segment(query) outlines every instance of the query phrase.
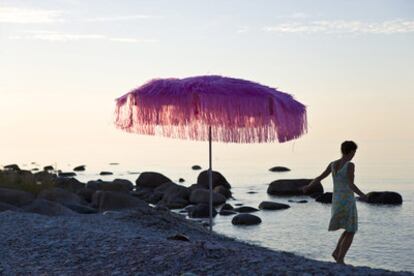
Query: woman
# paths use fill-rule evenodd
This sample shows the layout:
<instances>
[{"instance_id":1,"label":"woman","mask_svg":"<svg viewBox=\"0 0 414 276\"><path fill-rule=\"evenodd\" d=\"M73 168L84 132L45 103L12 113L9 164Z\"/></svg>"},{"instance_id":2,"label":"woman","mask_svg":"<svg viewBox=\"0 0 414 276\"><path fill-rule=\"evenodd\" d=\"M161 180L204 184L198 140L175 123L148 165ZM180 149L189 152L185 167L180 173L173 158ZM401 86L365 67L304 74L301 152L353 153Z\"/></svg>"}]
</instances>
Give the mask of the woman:
<instances>
[{"instance_id":1,"label":"woman","mask_svg":"<svg viewBox=\"0 0 414 276\"><path fill-rule=\"evenodd\" d=\"M356 202L355 201L354 193L358 194L362 200L366 200L367 196L354 184L354 177L355 165L351 161L354 156L358 146L352 141L344 141L341 146L342 157L335 161L331 162L323 173L312 181L308 185L303 188L303 192L305 193L311 190L314 185L315 185L332 173L334 186L332 200L331 218L328 231L332 231L340 229L345 229L339 239L336 248L332 254L333 257L337 263L344 264L344 259L346 254L352 243L354 235L357 231L358 228Z\"/></svg>"}]
</instances>

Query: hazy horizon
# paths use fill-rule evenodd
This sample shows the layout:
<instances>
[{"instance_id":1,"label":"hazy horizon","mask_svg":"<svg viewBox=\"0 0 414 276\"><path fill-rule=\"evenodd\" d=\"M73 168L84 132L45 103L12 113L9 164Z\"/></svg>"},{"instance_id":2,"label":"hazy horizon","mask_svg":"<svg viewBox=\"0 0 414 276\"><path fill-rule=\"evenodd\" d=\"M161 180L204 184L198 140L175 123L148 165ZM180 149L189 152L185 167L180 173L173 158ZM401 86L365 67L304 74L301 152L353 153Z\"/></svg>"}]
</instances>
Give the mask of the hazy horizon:
<instances>
[{"instance_id":1,"label":"hazy horizon","mask_svg":"<svg viewBox=\"0 0 414 276\"><path fill-rule=\"evenodd\" d=\"M205 2L183 1L126 1L122 2L61 0L57 1L0 1L0 130L0 164L29 162L34 161L45 163L75 163L111 162L164 164L206 161L207 143L132 135L116 129L113 124L114 99L153 78L166 77L183 77L206 74L216 74L253 80L292 94L308 107L309 133L296 141L285 144L251 145L214 144L215 162L237 160L240 164L259 163L267 164L310 165L323 168L330 159L338 156L339 143L346 139L356 140L360 147L356 160L364 166L388 166L394 171L378 173L391 176L396 173L408 176L414 165L414 126L410 108L414 103L412 73L414 62L414 3L410 1L289 1L213 1Z\"/></svg>"}]
</instances>

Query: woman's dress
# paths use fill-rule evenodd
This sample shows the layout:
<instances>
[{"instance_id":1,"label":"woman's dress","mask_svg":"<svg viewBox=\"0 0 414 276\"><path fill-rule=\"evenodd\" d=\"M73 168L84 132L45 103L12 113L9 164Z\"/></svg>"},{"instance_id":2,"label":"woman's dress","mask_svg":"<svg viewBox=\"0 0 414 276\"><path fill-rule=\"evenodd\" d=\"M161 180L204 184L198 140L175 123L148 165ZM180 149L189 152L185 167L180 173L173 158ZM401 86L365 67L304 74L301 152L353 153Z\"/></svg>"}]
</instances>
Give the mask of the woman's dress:
<instances>
[{"instance_id":1,"label":"woman's dress","mask_svg":"<svg viewBox=\"0 0 414 276\"><path fill-rule=\"evenodd\" d=\"M334 188L333 192L332 201L331 218L329 226L329 231L332 231L340 229L344 229L348 232L357 232L358 226L358 222L356 204L354 194L349 185L349 179L347 174L349 162L346 162L335 174L335 170L334 161L331 164L331 169L333 177L333 182Z\"/></svg>"}]
</instances>

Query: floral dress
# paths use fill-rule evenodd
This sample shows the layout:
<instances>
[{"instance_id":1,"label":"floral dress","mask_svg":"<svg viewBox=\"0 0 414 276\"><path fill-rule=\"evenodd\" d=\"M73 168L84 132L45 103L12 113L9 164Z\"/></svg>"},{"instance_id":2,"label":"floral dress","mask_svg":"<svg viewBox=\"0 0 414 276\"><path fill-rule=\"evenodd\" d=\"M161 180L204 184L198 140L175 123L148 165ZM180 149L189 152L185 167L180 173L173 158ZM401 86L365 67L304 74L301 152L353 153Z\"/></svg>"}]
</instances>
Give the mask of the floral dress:
<instances>
[{"instance_id":1,"label":"floral dress","mask_svg":"<svg viewBox=\"0 0 414 276\"><path fill-rule=\"evenodd\" d=\"M349 162L347 162L335 173L334 162L331 162L331 169L333 177L333 183L334 187L332 199L331 218L328 231L332 231L340 229L344 229L348 232L357 232L358 226L358 222L356 204L354 194L349 185L349 179L347 174Z\"/></svg>"}]
</instances>

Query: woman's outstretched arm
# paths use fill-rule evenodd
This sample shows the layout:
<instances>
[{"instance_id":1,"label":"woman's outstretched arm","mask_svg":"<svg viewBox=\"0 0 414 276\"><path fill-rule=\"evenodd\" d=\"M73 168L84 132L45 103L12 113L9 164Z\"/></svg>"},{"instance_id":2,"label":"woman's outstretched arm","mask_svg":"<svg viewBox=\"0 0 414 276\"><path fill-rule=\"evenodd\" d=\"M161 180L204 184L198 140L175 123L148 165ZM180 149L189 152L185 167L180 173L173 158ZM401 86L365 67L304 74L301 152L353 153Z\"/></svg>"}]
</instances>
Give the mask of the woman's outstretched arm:
<instances>
[{"instance_id":1,"label":"woman's outstretched arm","mask_svg":"<svg viewBox=\"0 0 414 276\"><path fill-rule=\"evenodd\" d=\"M307 185L302 188L303 193L307 193L309 191L318 183L327 177L331 172L331 167L332 166L328 165L324 172L320 175L314 179Z\"/></svg>"},{"instance_id":2,"label":"woman's outstretched arm","mask_svg":"<svg viewBox=\"0 0 414 276\"><path fill-rule=\"evenodd\" d=\"M364 193L355 185L354 180L355 165L353 163L349 163L347 173L349 180L349 185L352 191L357 194L364 200L366 201L367 199L367 197L365 193Z\"/></svg>"}]
</instances>

